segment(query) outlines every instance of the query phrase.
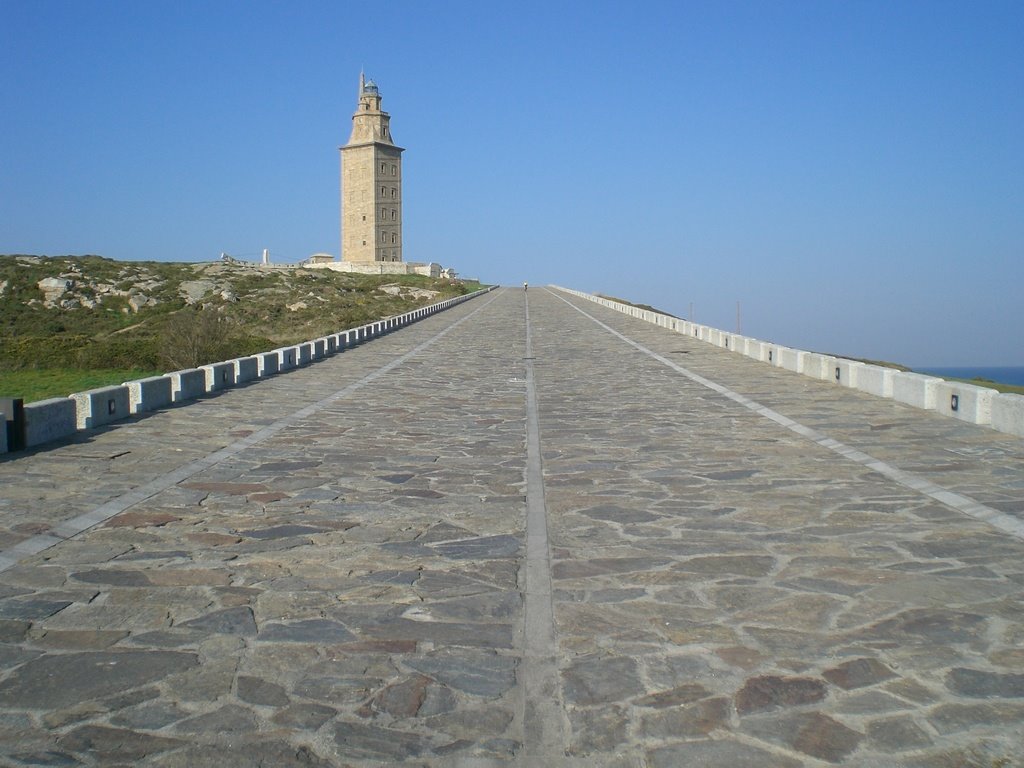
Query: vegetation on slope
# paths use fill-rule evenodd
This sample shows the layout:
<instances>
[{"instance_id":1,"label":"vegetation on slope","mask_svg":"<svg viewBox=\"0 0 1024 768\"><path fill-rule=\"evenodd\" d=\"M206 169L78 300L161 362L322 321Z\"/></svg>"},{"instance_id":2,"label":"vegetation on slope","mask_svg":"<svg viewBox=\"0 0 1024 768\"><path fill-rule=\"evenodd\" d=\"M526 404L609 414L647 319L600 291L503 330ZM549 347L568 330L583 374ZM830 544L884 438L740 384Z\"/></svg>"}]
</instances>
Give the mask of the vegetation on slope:
<instances>
[{"instance_id":1,"label":"vegetation on slope","mask_svg":"<svg viewBox=\"0 0 1024 768\"><path fill-rule=\"evenodd\" d=\"M479 289L480 284L412 275L361 275L309 269L269 269L222 263L121 262L96 256L70 257L0 256L0 395L38 399L162 372L228 359L314 338Z\"/></svg>"}]
</instances>

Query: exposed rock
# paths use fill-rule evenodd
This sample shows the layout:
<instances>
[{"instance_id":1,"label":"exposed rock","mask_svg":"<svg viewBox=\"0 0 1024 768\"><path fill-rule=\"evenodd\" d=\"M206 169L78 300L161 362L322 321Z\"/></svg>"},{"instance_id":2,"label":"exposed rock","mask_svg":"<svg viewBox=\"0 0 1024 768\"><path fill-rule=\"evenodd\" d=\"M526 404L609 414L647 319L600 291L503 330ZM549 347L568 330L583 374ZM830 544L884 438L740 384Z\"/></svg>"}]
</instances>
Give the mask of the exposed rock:
<instances>
[{"instance_id":1,"label":"exposed rock","mask_svg":"<svg viewBox=\"0 0 1024 768\"><path fill-rule=\"evenodd\" d=\"M379 287L377 290L392 296L402 296L415 299L426 298L432 298L438 295L438 292L427 289L408 286L404 286L397 284L388 284Z\"/></svg>"},{"instance_id":2,"label":"exposed rock","mask_svg":"<svg viewBox=\"0 0 1024 768\"><path fill-rule=\"evenodd\" d=\"M157 304L157 302L146 295L141 293L137 293L129 296L128 301L129 306L133 312L138 312L144 307Z\"/></svg>"},{"instance_id":3,"label":"exposed rock","mask_svg":"<svg viewBox=\"0 0 1024 768\"><path fill-rule=\"evenodd\" d=\"M75 285L72 280L64 278L44 278L37 283L37 287L46 294L46 299L50 301L70 290Z\"/></svg>"},{"instance_id":4,"label":"exposed rock","mask_svg":"<svg viewBox=\"0 0 1024 768\"><path fill-rule=\"evenodd\" d=\"M179 293L185 300L190 305L197 303L205 296L209 293L215 290L216 286L214 282L209 280L195 280L193 281L182 281L179 285Z\"/></svg>"}]
</instances>

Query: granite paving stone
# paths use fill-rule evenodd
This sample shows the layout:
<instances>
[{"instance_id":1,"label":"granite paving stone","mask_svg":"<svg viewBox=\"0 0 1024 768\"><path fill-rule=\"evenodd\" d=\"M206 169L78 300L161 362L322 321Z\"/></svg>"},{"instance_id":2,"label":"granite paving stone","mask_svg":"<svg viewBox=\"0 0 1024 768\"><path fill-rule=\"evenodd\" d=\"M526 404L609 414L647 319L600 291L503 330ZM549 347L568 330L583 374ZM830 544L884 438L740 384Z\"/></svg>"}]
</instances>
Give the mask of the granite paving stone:
<instances>
[{"instance_id":1,"label":"granite paving stone","mask_svg":"<svg viewBox=\"0 0 1024 768\"><path fill-rule=\"evenodd\" d=\"M1024 541L807 439L684 374L666 360L876 459L1010 515L1024 517L1024 444L1018 439L773 368L556 291L505 288L309 366L29 452L0 456L0 547L52 534L48 547L0 571L0 764L100 766L621 766L985 768L1024 766ZM527 446L534 423L540 452Z\"/></svg>"}]
</instances>

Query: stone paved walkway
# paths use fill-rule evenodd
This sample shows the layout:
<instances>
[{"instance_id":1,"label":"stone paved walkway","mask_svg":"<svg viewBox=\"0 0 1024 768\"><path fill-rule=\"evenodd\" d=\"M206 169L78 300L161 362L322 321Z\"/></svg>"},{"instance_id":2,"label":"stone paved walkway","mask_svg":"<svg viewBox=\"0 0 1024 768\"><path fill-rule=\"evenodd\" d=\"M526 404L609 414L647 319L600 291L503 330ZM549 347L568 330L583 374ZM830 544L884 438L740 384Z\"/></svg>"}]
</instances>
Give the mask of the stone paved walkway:
<instances>
[{"instance_id":1,"label":"stone paved walkway","mask_svg":"<svg viewBox=\"0 0 1024 768\"><path fill-rule=\"evenodd\" d=\"M1024 766L1024 543L1015 524L1024 519L1024 441L759 364L565 295L534 288L490 294L313 366L0 463L0 765L267 766L814 766L981 767Z\"/></svg>"}]
</instances>

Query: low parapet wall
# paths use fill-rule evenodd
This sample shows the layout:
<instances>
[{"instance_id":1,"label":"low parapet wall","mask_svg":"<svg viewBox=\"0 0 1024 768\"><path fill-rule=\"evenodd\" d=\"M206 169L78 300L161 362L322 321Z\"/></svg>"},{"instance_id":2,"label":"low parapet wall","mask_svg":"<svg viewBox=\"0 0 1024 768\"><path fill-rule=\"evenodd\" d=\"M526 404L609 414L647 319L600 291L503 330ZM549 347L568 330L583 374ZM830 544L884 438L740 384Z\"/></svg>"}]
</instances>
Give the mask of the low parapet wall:
<instances>
[{"instance_id":1,"label":"low parapet wall","mask_svg":"<svg viewBox=\"0 0 1024 768\"><path fill-rule=\"evenodd\" d=\"M999 392L993 389L869 364L843 358L798 350L724 331L568 288L551 286L556 289L736 353L822 381L897 401L971 423L990 427L1001 432L1024 437L1024 396Z\"/></svg>"},{"instance_id":2,"label":"low parapet wall","mask_svg":"<svg viewBox=\"0 0 1024 768\"><path fill-rule=\"evenodd\" d=\"M494 290L494 286L469 294L449 299L396 316L268 352L148 378L24 405L24 421L19 427L24 436L24 447L28 448L70 437L78 431L91 429L139 414L174 405L183 405L197 398L246 383L254 382L313 363ZM3 427L5 421L0 417L0 454L10 450Z\"/></svg>"}]
</instances>

